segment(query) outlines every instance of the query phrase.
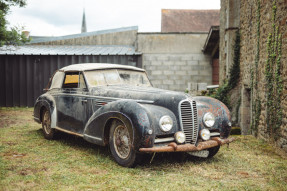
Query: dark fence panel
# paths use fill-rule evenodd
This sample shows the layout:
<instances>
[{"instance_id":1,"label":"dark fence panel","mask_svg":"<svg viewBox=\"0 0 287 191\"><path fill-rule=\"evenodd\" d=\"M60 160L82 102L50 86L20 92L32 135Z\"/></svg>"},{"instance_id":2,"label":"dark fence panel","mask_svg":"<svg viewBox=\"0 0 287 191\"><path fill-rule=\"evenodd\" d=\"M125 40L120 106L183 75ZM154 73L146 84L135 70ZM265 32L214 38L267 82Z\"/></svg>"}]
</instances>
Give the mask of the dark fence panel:
<instances>
[{"instance_id":1,"label":"dark fence panel","mask_svg":"<svg viewBox=\"0 0 287 191\"><path fill-rule=\"evenodd\" d=\"M96 55L0 55L0 106L4 107L23 106L33 107L36 100L38 96L42 94L44 89L48 83L49 79L56 70L68 65L72 64L83 63L112 63L126 65L131 65L139 67L142 67L141 60L141 56L136 56Z\"/></svg>"}]
</instances>

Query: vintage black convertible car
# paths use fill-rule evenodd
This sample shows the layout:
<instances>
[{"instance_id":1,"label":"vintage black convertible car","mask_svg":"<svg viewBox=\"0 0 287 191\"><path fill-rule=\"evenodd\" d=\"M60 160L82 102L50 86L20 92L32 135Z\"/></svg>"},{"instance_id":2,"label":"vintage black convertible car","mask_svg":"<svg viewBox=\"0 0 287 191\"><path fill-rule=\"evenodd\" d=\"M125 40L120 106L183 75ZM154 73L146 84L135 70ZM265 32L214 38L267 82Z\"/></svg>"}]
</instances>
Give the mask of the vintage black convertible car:
<instances>
[{"instance_id":1,"label":"vintage black convertible car","mask_svg":"<svg viewBox=\"0 0 287 191\"><path fill-rule=\"evenodd\" d=\"M65 67L55 72L47 87L46 92L37 99L34 108L34 120L42 124L45 139L53 139L58 131L64 132L79 136L89 142L102 146L109 145L112 155L117 163L126 167L131 167L135 165L138 157L142 153L169 152L184 152L201 157L212 157L217 153L221 145L232 142L234 138L228 138L231 128L230 113L227 107L218 100L208 97L192 97L183 93L153 88L144 70L136 67L113 64L88 63L90 64L76 64Z\"/></svg>"}]
</instances>

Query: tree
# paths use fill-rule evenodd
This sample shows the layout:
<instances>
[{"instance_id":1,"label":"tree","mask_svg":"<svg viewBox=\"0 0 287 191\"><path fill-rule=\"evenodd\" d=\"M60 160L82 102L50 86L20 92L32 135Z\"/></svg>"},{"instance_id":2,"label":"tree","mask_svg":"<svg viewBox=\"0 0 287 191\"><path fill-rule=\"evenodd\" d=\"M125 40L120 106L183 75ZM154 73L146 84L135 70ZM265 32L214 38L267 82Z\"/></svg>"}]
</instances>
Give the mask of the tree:
<instances>
[{"instance_id":1,"label":"tree","mask_svg":"<svg viewBox=\"0 0 287 191\"><path fill-rule=\"evenodd\" d=\"M15 6L24 7L26 4L26 0L1 0L0 3L0 46L7 45L19 45L29 41L30 39L27 38L22 32L23 28L21 27L12 27L9 31L7 28L8 22L6 19L6 17L9 12L11 6Z\"/></svg>"}]
</instances>

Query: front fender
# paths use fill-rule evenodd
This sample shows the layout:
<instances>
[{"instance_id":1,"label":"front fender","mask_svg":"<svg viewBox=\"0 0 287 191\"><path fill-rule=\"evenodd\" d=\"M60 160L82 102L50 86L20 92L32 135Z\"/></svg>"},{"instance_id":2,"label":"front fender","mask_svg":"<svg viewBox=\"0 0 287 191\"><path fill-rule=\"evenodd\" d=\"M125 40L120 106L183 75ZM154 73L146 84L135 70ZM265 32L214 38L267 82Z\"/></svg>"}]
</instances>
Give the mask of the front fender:
<instances>
[{"instance_id":1,"label":"front fender","mask_svg":"<svg viewBox=\"0 0 287 191\"><path fill-rule=\"evenodd\" d=\"M147 104L143 104L142 106L146 111L148 115L151 122L151 124L155 133L155 135L159 136L160 135L168 135L176 133L178 131L180 131L179 126L179 124L174 113L170 110L166 108L159 106ZM173 125L172 129L168 132L164 132L160 129L159 122L161 117L165 116L166 115L167 115L171 117L173 121Z\"/></svg>"},{"instance_id":2,"label":"front fender","mask_svg":"<svg viewBox=\"0 0 287 191\"><path fill-rule=\"evenodd\" d=\"M130 100L120 100L112 102L107 104L99 109L91 116L86 125L84 131L84 139L90 142L102 145L106 145L105 136L107 130L106 126L111 119L116 118L123 120L129 121L132 126L134 133L134 145L136 149L140 147L151 147L154 141L154 130L150 122L149 117L146 111L142 106L142 105L134 101ZM150 130L152 130L152 134L149 134Z\"/></svg>"},{"instance_id":3,"label":"front fender","mask_svg":"<svg viewBox=\"0 0 287 191\"><path fill-rule=\"evenodd\" d=\"M211 129L210 127L211 130L218 129L219 129L220 135L222 138L226 138L229 136L231 129L231 125L230 127L231 121L231 117L229 109L227 108L225 104L216 99L209 97L197 96L199 97L193 97L193 98L197 103L198 110L198 114L199 130L205 128L204 124L203 123L203 117L205 113L210 112L214 114L215 118L215 124Z\"/></svg>"}]
</instances>

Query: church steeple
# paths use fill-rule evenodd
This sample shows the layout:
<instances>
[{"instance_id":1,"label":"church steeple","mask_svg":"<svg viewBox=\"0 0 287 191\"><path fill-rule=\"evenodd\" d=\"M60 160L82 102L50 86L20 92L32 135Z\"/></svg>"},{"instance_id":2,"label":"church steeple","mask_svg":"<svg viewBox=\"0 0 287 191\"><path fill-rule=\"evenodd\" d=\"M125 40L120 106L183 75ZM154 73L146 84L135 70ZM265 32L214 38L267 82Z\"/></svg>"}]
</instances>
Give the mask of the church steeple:
<instances>
[{"instance_id":1,"label":"church steeple","mask_svg":"<svg viewBox=\"0 0 287 191\"><path fill-rule=\"evenodd\" d=\"M81 33L83 33L87 32L86 22L85 15L85 8L83 11L82 25L81 29Z\"/></svg>"}]
</instances>

